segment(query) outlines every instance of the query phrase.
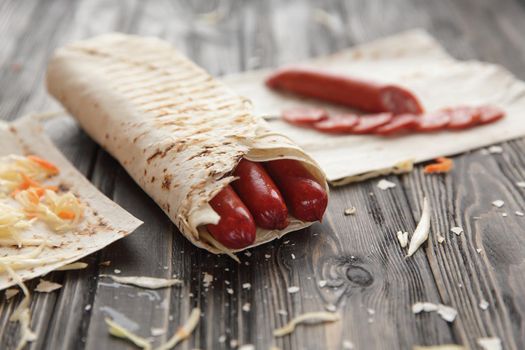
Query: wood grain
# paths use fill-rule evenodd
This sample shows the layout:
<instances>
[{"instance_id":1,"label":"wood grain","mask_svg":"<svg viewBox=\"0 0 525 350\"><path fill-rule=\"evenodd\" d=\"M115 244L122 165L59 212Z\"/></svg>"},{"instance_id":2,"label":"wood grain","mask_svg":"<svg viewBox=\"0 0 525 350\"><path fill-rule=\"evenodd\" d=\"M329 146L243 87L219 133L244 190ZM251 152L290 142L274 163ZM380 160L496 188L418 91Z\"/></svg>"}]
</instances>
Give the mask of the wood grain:
<instances>
[{"instance_id":1,"label":"wood grain","mask_svg":"<svg viewBox=\"0 0 525 350\"><path fill-rule=\"evenodd\" d=\"M334 190L324 222L240 255L241 265L226 257L211 255L190 245L148 197L137 187L121 167L79 129L75 122L64 115L46 126L58 148L103 192L146 223L132 235L85 259L89 264L87 270L51 273L47 278L64 285L57 293L32 295L33 327L40 335L29 349L132 349L128 343L108 336L103 319L108 316L127 319L140 335L150 337L152 327L165 331L152 339L157 346L173 334L195 305L204 313L194 335L177 349L230 349L242 344L254 344L258 350L275 345L282 349L342 349L344 340L353 342L356 349L410 349L414 344L431 345L457 342L475 348L477 336L499 336L507 349L525 349L525 240L524 217L515 216L515 211L525 211L524 190L514 183L525 180L524 140L503 143L503 154L485 154L478 150L455 158L455 171L447 176L424 176L419 167L409 175L387 177L398 186L386 192L376 188L377 179ZM215 75L284 64L327 53L355 44L415 27L427 28L457 58L482 59L501 64L523 79L525 75L525 46L523 42L525 3L521 0L367 1L314 0L258 1L223 0L211 1L66 0L32 1L6 0L0 3L0 118L10 120L32 111L46 111L60 108L48 96L42 83L47 60L54 48L69 41L110 31L159 36L169 41ZM394 234L399 230L412 232L419 218L423 196L429 197L432 209L432 234L428 245L406 260ZM293 335L275 339L271 332L302 312L324 310L328 305L342 314L342 321L324 326L299 326ZM152 292L116 284L100 274L115 274L117 269L121 275L176 276L184 281L184 286ZM18 328L7 319L21 297L10 302L0 299L0 349L15 348ZM412 315L411 306L416 301L440 302L455 307L460 315L450 326L436 314ZM458 237L450 232L452 226L462 226L465 232ZM505 206L497 210L490 203L497 198L505 201ZM352 216L343 216L344 209L355 205L357 212ZM214 276L209 287L203 281L204 273ZM478 306L482 298L490 304L485 312ZM436 241L438 231L447 238L442 245ZM299 286L299 293L288 294L287 287ZM99 264L111 260L110 267Z\"/></svg>"}]
</instances>

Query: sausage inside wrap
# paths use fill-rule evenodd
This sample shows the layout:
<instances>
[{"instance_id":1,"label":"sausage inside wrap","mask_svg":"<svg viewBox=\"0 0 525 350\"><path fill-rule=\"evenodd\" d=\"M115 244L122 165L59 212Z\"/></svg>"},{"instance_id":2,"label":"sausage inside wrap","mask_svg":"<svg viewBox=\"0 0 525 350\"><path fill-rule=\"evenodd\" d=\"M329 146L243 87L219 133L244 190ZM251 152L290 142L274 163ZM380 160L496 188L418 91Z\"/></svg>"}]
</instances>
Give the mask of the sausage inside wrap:
<instances>
[{"instance_id":1,"label":"sausage inside wrap","mask_svg":"<svg viewBox=\"0 0 525 350\"><path fill-rule=\"evenodd\" d=\"M316 162L287 137L271 130L263 119L252 114L250 102L237 95L178 52L168 43L158 39L118 34L107 34L83 41L76 42L57 50L49 64L47 78L49 92L75 117L87 133L118 160L133 178L157 203L191 242L214 253L230 253L234 252L220 244L208 233L205 224L218 224L219 216L207 203L222 189L236 178L230 174L242 158L258 162L285 158L299 160L328 192L325 175ZM258 227L255 241L250 248L313 224L290 217L290 225L283 230L266 230Z\"/></svg>"}]
</instances>

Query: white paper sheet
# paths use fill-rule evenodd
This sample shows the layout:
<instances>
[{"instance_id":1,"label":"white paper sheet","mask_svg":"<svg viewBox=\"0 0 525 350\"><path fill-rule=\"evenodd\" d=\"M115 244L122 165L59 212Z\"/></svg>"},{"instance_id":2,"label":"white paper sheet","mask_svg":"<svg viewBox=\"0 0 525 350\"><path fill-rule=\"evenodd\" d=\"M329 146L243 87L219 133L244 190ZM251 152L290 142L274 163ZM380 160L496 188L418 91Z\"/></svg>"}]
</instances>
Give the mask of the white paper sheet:
<instances>
[{"instance_id":1,"label":"white paper sheet","mask_svg":"<svg viewBox=\"0 0 525 350\"><path fill-rule=\"evenodd\" d=\"M247 72L224 77L223 81L240 94L252 100L255 114L267 116L272 127L290 137L317 160L332 183L344 184L361 178L356 176L384 169L391 169L394 165L407 160L418 162L430 160L440 156L453 155L492 144L513 139L525 135L525 83L516 79L510 72L500 66L476 61L458 61L449 56L434 38L424 31L415 30L355 47L330 56L315 59L301 64L364 78L400 84L408 88L418 96L426 110L430 111L449 106L491 104L503 108L508 116L496 123L458 132L447 131L427 134L417 134L389 137L349 135L335 136L289 125L276 118L285 107L307 105L321 106L331 111L343 109L317 101L298 98L294 96L271 91L265 87L264 80L272 70Z\"/></svg>"}]
</instances>

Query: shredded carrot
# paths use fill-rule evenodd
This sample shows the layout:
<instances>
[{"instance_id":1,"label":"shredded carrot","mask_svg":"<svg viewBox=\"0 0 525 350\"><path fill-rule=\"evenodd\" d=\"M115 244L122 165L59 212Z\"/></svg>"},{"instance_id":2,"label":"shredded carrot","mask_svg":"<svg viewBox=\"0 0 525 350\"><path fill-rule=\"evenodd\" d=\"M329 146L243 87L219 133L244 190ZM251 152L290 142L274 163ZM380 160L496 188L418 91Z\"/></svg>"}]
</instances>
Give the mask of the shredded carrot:
<instances>
[{"instance_id":1,"label":"shredded carrot","mask_svg":"<svg viewBox=\"0 0 525 350\"><path fill-rule=\"evenodd\" d=\"M39 183L36 181L32 179L24 173L20 173L23 179L23 181L11 194L13 197L21 191L26 190L30 188L34 189L36 193L39 197L41 197L45 194L45 190L50 190L54 192L55 192L59 191L57 186L43 186Z\"/></svg>"},{"instance_id":2,"label":"shredded carrot","mask_svg":"<svg viewBox=\"0 0 525 350\"><path fill-rule=\"evenodd\" d=\"M34 155L29 155L31 156L27 156L27 158L36 163L43 168L51 172L51 174L55 175L59 173L59 169L53 164L41 158Z\"/></svg>"},{"instance_id":3,"label":"shredded carrot","mask_svg":"<svg viewBox=\"0 0 525 350\"><path fill-rule=\"evenodd\" d=\"M444 157L440 157L436 159L436 163L430 164L426 166L425 165L424 172L426 174L439 173L446 173L452 170L453 166L453 162L452 159Z\"/></svg>"},{"instance_id":4,"label":"shredded carrot","mask_svg":"<svg viewBox=\"0 0 525 350\"><path fill-rule=\"evenodd\" d=\"M45 190L49 190L54 192L58 192L58 187L56 186L42 186L37 189L37 193L38 193L40 197L44 195L45 194Z\"/></svg>"},{"instance_id":5,"label":"shredded carrot","mask_svg":"<svg viewBox=\"0 0 525 350\"><path fill-rule=\"evenodd\" d=\"M61 219L68 220L73 220L75 217L75 213L71 211L67 210L63 210L59 212L58 215Z\"/></svg>"},{"instance_id":6,"label":"shredded carrot","mask_svg":"<svg viewBox=\"0 0 525 350\"><path fill-rule=\"evenodd\" d=\"M21 191L29 189L30 187L39 188L40 184L33 180L24 173L21 173L23 180L18 186L11 194L13 197Z\"/></svg>"},{"instance_id":7,"label":"shredded carrot","mask_svg":"<svg viewBox=\"0 0 525 350\"><path fill-rule=\"evenodd\" d=\"M31 187L40 187L41 185L37 182L32 179L24 173L21 173L22 176L24 180L19 186L18 188L21 190L23 190L27 189Z\"/></svg>"},{"instance_id":8,"label":"shredded carrot","mask_svg":"<svg viewBox=\"0 0 525 350\"><path fill-rule=\"evenodd\" d=\"M45 188L39 187L34 189L35 193L39 196L37 197L42 197L45 193Z\"/></svg>"}]
</instances>

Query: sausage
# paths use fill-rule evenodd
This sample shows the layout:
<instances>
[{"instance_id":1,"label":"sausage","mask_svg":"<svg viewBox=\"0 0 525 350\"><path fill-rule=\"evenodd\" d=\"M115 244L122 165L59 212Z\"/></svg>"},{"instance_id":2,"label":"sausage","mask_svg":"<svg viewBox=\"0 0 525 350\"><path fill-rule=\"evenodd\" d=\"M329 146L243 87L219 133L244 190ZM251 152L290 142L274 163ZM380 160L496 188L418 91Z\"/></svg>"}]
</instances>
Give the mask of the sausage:
<instances>
[{"instance_id":1,"label":"sausage","mask_svg":"<svg viewBox=\"0 0 525 350\"><path fill-rule=\"evenodd\" d=\"M391 121L393 117L392 113L382 113L378 114L373 114L360 116L358 124L352 129L352 134L364 134L373 133L375 130Z\"/></svg>"},{"instance_id":2,"label":"sausage","mask_svg":"<svg viewBox=\"0 0 525 350\"><path fill-rule=\"evenodd\" d=\"M431 132L440 130L445 129L450 121L450 115L441 111L429 113L422 116L418 119L418 123L416 129L417 131L426 132Z\"/></svg>"},{"instance_id":3,"label":"sausage","mask_svg":"<svg viewBox=\"0 0 525 350\"><path fill-rule=\"evenodd\" d=\"M505 112L501 109L497 107L488 105L483 105L485 106L481 106L477 107L480 117L479 123L482 124L486 124L494 122L499 120L505 116Z\"/></svg>"},{"instance_id":4,"label":"sausage","mask_svg":"<svg viewBox=\"0 0 525 350\"><path fill-rule=\"evenodd\" d=\"M312 126L317 130L322 132L340 134L346 134L351 133L355 125L357 125L359 121L359 117L354 114L341 114L316 123Z\"/></svg>"},{"instance_id":5,"label":"sausage","mask_svg":"<svg viewBox=\"0 0 525 350\"><path fill-rule=\"evenodd\" d=\"M450 120L447 126L448 129L455 130L459 130L469 128L474 126L478 124L481 118L479 110L473 107L465 106L456 106L458 107L446 108L442 110L442 111L450 116Z\"/></svg>"},{"instance_id":6,"label":"sausage","mask_svg":"<svg viewBox=\"0 0 525 350\"><path fill-rule=\"evenodd\" d=\"M319 70L304 68L288 68L277 71L266 80L267 86L273 89L282 90L338 104L372 113L391 112L395 114L409 113L418 114L423 113L423 108L417 97L407 90L399 86L379 83L348 76L341 76Z\"/></svg>"},{"instance_id":7,"label":"sausage","mask_svg":"<svg viewBox=\"0 0 525 350\"><path fill-rule=\"evenodd\" d=\"M279 190L262 165L258 163L253 162L243 159L238 165L233 174L235 176L240 178L230 184L249 210L258 226L265 229L283 229L287 227L289 223L288 218L288 210Z\"/></svg>"},{"instance_id":8,"label":"sausage","mask_svg":"<svg viewBox=\"0 0 525 350\"><path fill-rule=\"evenodd\" d=\"M388 135L397 134L414 130L417 127L420 116L412 114L401 114L393 117L391 121L384 125L374 130L374 134L384 135Z\"/></svg>"},{"instance_id":9,"label":"sausage","mask_svg":"<svg viewBox=\"0 0 525 350\"><path fill-rule=\"evenodd\" d=\"M207 228L211 235L219 242L226 247L232 249L241 249L250 245L255 241L256 233L256 228L254 220L248 209L235 192L232 187L228 185L217 194L209 203L221 218L217 225L208 224Z\"/></svg>"},{"instance_id":10,"label":"sausage","mask_svg":"<svg viewBox=\"0 0 525 350\"><path fill-rule=\"evenodd\" d=\"M327 194L323 187L319 184L313 176L299 161L287 159L269 161L264 163L266 169L279 188L285 200L291 214L299 220L312 222L315 221L321 221L327 206L328 198Z\"/></svg>"},{"instance_id":11,"label":"sausage","mask_svg":"<svg viewBox=\"0 0 525 350\"><path fill-rule=\"evenodd\" d=\"M301 126L310 125L316 122L328 119L328 113L324 109L313 107L295 107L293 108L288 108L282 112L282 118L287 122L292 124Z\"/></svg>"}]
</instances>

